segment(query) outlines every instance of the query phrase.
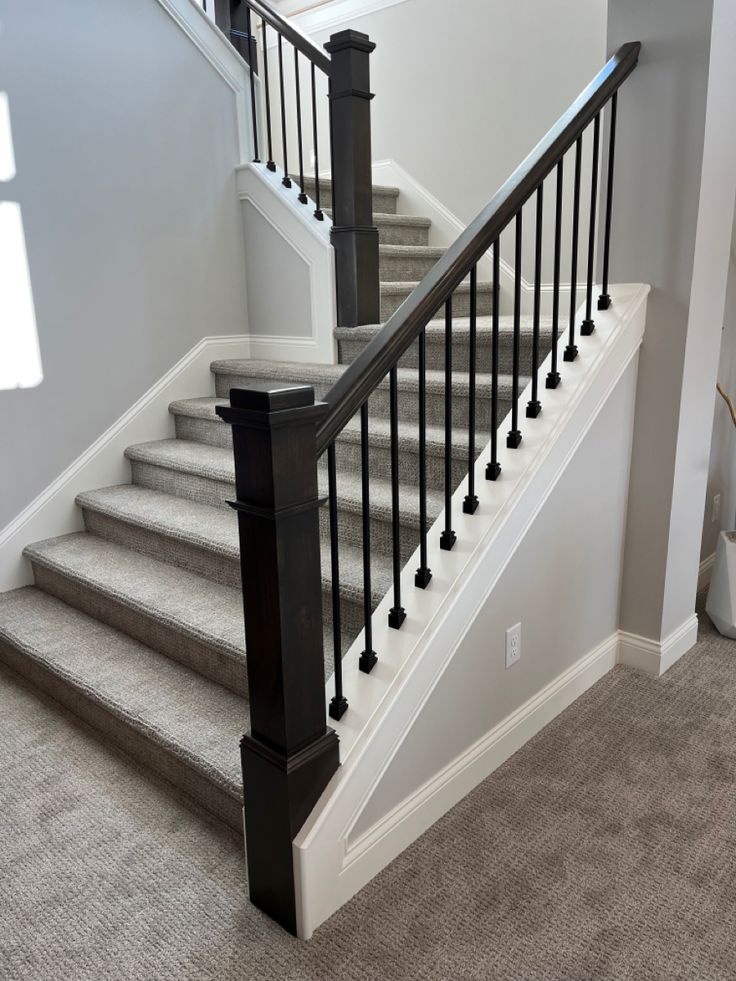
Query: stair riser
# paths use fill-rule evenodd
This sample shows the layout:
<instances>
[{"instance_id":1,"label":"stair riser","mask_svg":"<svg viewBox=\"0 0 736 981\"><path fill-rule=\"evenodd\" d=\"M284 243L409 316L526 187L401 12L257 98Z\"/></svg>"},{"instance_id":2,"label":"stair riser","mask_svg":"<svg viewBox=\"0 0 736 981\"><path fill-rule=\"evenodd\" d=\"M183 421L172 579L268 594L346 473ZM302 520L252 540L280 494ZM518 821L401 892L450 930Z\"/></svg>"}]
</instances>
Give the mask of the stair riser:
<instances>
[{"instance_id":1,"label":"stair riser","mask_svg":"<svg viewBox=\"0 0 736 981\"><path fill-rule=\"evenodd\" d=\"M373 213L378 214L397 214L397 197L392 194L383 193L373 188ZM332 212L332 191L330 182L320 181L320 203L325 213L331 216ZM305 192L313 201L316 197L315 184L313 179L305 178L304 185Z\"/></svg>"},{"instance_id":2,"label":"stair riser","mask_svg":"<svg viewBox=\"0 0 736 981\"><path fill-rule=\"evenodd\" d=\"M409 224L403 225L395 223L383 224L378 219L376 222L379 234L379 244L384 245L419 246L427 246L429 242L429 228Z\"/></svg>"},{"instance_id":3,"label":"stair riser","mask_svg":"<svg viewBox=\"0 0 736 981\"><path fill-rule=\"evenodd\" d=\"M86 584L72 580L57 570L32 562L36 586L92 617L126 634L240 695L247 693L247 677L245 659L231 656L226 652L218 649L210 642L206 643L152 617L142 611L134 610L115 598L96 591Z\"/></svg>"},{"instance_id":4,"label":"stair riser","mask_svg":"<svg viewBox=\"0 0 736 981\"><path fill-rule=\"evenodd\" d=\"M381 290L380 311L381 321L385 322L399 307L413 290L408 288L389 292ZM453 300L453 315L459 317L469 317L470 296L469 291L455 293ZM478 288L478 304L485 315L491 310L491 292L488 287ZM435 318L439 316L444 316L444 307L442 311L438 311Z\"/></svg>"},{"instance_id":5,"label":"stair riser","mask_svg":"<svg viewBox=\"0 0 736 981\"><path fill-rule=\"evenodd\" d=\"M416 487L419 481L419 458L418 449L414 446L403 446L400 441L398 455L400 484ZM359 442L349 442L345 440L338 440L336 444L336 460L338 469L361 473L361 448ZM369 470L372 477L387 479L391 479L391 470L390 447L387 441L386 445L371 445L369 452ZM427 454L426 464L427 476L427 485L430 490L442 490L444 486L444 453L437 454L434 446L432 454ZM456 445L453 451L453 487L457 486L467 474L467 443ZM488 438L484 436L478 440L476 455L479 455Z\"/></svg>"},{"instance_id":6,"label":"stair riser","mask_svg":"<svg viewBox=\"0 0 736 981\"><path fill-rule=\"evenodd\" d=\"M444 335L433 332L427 335L426 352L427 369L444 371L445 346ZM492 361L491 344L491 337L485 331L478 334L476 353L476 371L480 374L490 374ZM458 371L467 372L469 368L470 347L466 331L461 335L453 338L452 351L453 366ZM513 369L513 334L504 330L499 337L499 374L511 374ZM350 364L364 349L367 342L363 340L354 341L341 339L338 343L339 363ZM521 334L520 355L520 371L522 375L529 376L531 372L532 352L532 335L525 332ZM399 368L418 369L418 343L413 343L399 361ZM540 364L549 352L550 337L544 337L540 346Z\"/></svg>"},{"instance_id":7,"label":"stair riser","mask_svg":"<svg viewBox=\"0 0 736 981\"><path fill-rule=\"evenodd\" d=\"M422 280L426 274L438 261L437 257L393 255L380 254L379 259L379 274L381 282L405 282Z\"/></svg>"},{"instance_id":8,"label":"stair riser","mask_svg":"<svg viewBox=\"0 0 736 981\"><path fill-rule=\"evenodd\" d=\"M79 688L69 679L56 673L46 664L31 657L5 642L0 642L0 660L6 664L100 733L104 738L141 764L172 784L236 831L242 834L242 803L238 796L229 794L221 787L214 784L196 768L188 766L183 760L158 742L148 738L122 718Z\"/></svg>"},{"instance_id":9,"label":"stair riser","mask_svg":"<svg viewBox=\"0 0 736 981\"><path fill-rule=\"evenodd\" d=\"M218 420L180 415L175 415L175 429L177 438L229 449L232 445L231 428ZM407 390L399 393L399 422L413 425L418 428L419 407L417 391ZM428 425L442 427L445 420L444 392L427 391L426 408ZM380 388L371 398L369 407L370 419L388 419L390 413L389 392ZM456 393L453 398L453 425L457 428L467 428L469 421L469 399L466 394ZM491 406L488 390L479 389L476 393L476 425L488 430ZM498 397L498 419L502 420L511 407L511 400L505 391ZM318 393L317 398L321 398L323 393Z\"/></svg>"},{"instance_id":10,"label":"stair riser","mask_svg":"<svg viewBox=\"0 0 736 981\"><path fill-rule=\"evenodd\" d=\"M392 527L390 514L373 515L370 522L371 550L372 554L391 555L393 546ZM343 545L351 545L361 548L363 543L362 528L362 517L360 512L338 508L339 543ZM400 523L400 553L402 564L407 561L419 543L419 532L413 521L411 524ZM329 513L325 506L320 512L320 530L321 538L325 543L329 543ZM326 568L325 573L330 572Z\"/></svg>"},{"instance_id":11,"label":"stair riser","mask_svg":"<svg viewBox=\"0 0 736 981\"><path fill-rule=\"evenodd\" d=\"M187 542L161 535L153 531L135 526L114 517L83 509L86 530L106 539L226 586L240 588L241 580L239 557L224 555L193 546ZM352 638L362 629L363 617L362 597L342 596L342 611L343 631ZM323 594L323 616L326 627L332 629L332 594L329 584L325 583ZM328 519L321 524L323 539L329 542ZM351 539L346 530L344 541L350 543Z\"/></svg>"},{"instance_id":12,"label":"stair riser","mask_svg":"<svg viewBox=\"0 0 736 981\"><path fill-rule=\"evenodd\" d=\"M204 477L195 477L162 467L131 461L133 483L138 485L211 506L226 506L225 501L235 499L234 485ZM360 513L339 509L339 525L341 540L346 544L362 545L362 519ZM371 521L372 545L378 551L389 553L392 549L390 515L383 517L373 514ZM326 507L320 511L320 524L323 541L329 541L328 515ZM409 527L401 534L405 543L412 541L413 529ZM407 547L404 554L408 557L413 549ZM228 577L233 573L222 573Z\"/></svg>"}]
</instances>

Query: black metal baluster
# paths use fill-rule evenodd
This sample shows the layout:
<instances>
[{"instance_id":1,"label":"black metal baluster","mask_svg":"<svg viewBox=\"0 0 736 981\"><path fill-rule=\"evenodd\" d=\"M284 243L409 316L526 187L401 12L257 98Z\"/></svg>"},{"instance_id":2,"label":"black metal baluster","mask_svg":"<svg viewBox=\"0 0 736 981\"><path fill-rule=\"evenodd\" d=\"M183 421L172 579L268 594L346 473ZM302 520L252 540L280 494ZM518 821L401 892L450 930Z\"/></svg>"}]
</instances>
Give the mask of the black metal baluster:
<instances>
[{"instance_id":1,"label":"black metal baluster","mask_svg":"<svg viewBox=\"0 0 736 981\"><path fill-rule=\"evenodd\" d=\"M440 547L445 550L451 550L456 542L456 535L452 527L452 494L453 490L452 457L452 345L452 297L448 297L445 306L445 436L444 459L444 491L445 527L440 538Z\"/></svg>"},{"instance_id":2,"label":"black metal baluster","mask_svg":"<svg viewBox=\"0 0 736 981\"><path fill-rule=\"evenodd\" d=\"M302 129L301 98L299 68L298 55L298 51L295 47L294 52L294 63L296 94L296 107L297 129L300 193L297 198L301 204L308 204L308 198L304 190L303 138Z\"/></svg>"},{"instance_id":3,"label":"black metal baluster","mask_svg":"<svg viewBox=\"0 0 736 981\"><path fill-rule=\"evenodd\" d=\"M393 586L394 602L388 617L389 626L395 629L400 628L406 618L406 613L401 604L401 586L400 582L401 568L400 543L399 456L398 447L398 384L397 369L395 365L389 372L390 384L390 443L391 465L392 521L392 536Z\"/></svg>"},{"instance_id":4,"label":"black metal baluster","mask_svg":"<svg viewBox=\"0 0 736 981\"><path fill-rule=\"evenodd\" d=\"M575 158L572 233L571 263L570 276L570 303L569 340L563 355L564 361L571 362L575 360L578 354L578 349L575 343L575 324L577 297L577 279L579 224L580 200L580 179L582 152L582 135L576 140Z\"/></svg>"},{"instance_id":5,"label":"black metal baluster","mask_svg":"<svg viewBox=\"0 0 736 981\"><path fill-rule=\"evenodd\" d=\"M288 162L288 155L286 117L283 68L282 36L278 33L278 51L279 73L280 97L281 119L282 141L284 175L282 182L284 186L289 187L293 186L289 175Z\"/></svg>"},{"instance_id":6,"label":"black metal baluster","mask_svg":"<svg viewBox=\"0 0 736 981\"><path fill-rule=\"evenodd\" d=\"M507 447L513 449L518 448L522 441L522 435L518 427L518 410L520 363L520 339L521 290L522 244L522 209L516 213L515 226L515 265L514 302L513 350L512 387L512 418L511 429L508 434L506 443Z\"/></svg>"},{"instance_id":7,"label":"black metal baluster","mask_svg":"<svg viewBox=\"0 0 736 981\"><path fill-rule=\"evenodd\" d=\"M334 650L334 671L335 693L329 704L329 714L331 718L338 720L343 716L348 707L348 703L343 693L342 664L341 613L339 567L338 526L335 446L334 441L327 449L328 468L329 518L331 558L332 619Z\"/></svg>"},{"instance_id":8,"label":"black metal baluster","mask_svg":"<svg viewBox=\"0 0 736 981\"><path fill-rule=\"evenodd\" d=\"M254 152L254 162L260 162L259 153L258 130L256 112L256 104L254 80L254 65L256 49L256 44L253 38L251 28L251 13L250 8L246 3L246 28L248 39L250 87Z\"/></svg>"},{"instance_id":9,"label":"black metal baluster","mask_svg":"<svg viewBox=\"0 0 736 981\"><path fill-rule=\"evenodd\" d=\"M546 378L546 388L555 389L559 384L561 379L558 369L559 313L560 286L561 242L564 165L564 158L559 161L557 168L554 252L552 330L551 368Z\"/></svg>"},{"instance_id":10,"label":"black metal baluster","mask_svg":"<svg viewBox=\"0 0 736 981\"><path fill-rule=\"evenodd\" d=\"M595 262L596 209L598 190L598 166L600 131L600 114L597 114L594 121L594 130L592 156L592 169L588 244L587 271L586 314L580 329L581 336L590 336L596 327L592 317L593 285Z\"/></svg>"},{"instance_id":11,"label":"black metal baluster","mask_svg":"<svg viewBox=\"0 0 736 981\"><path fill-rule=\"evenodd\" d=\"M267 43L267 25L265 20L261 20L262 34L263 60L266 117L267 144L268 152L267 169L273 172L277 169L273 158L272 135L271 107Z\"/></svg>"},{"instance_id":12,"label":"black metal baluster","mask_svg":"<svg viewBox=\"0 0 736 981\"><path fill-rule=\"evenodd\" d=\"M469 330L469 384L468 433L468 491L464 499L463 508L464 513L472 514L478 509L478 498L475 492L475 450L476 396L476 358L477 336L477 266L473 265L470 274L470 307Z\"/></svg>"},{"instance_id":13,"label":"black metal baluster","mask_svg":"<svg viewBox=\"0 0 736 981\"><path fill-rule=\"evenodd\" d=\"M499 363L499 310L500 288L500 238L493 244L493 282L492 305L492 343L491 388L491 459L486 468L486 480L496 480L501 472L501 467L498 461L498 385Z\"/></svg>"},{"instance_id":14,"label":"black metal baluster","mask_svg":"<svg viewBox=\"0 0 736 981\"><path fill-rule=\"evenodd\" d=\"M541 413L541 405L538 396L539 345L540 335L542 254L543 208L543 183L537 189L536 212L535 269L532 352L532 387L531 398L527 405L526 416L530 418L535 418Z\"/></svg>"},{"instance_id":15,"label":"black metal baluster","mask_svg":"<svg viewBox=\"0 0 736 981\"><path fill-rule=\"evenodd\" d=\"M419 505L420 527L420 566L415 575L415 585L420 588L426 588L433 576L428 566L427 543L427 484L426 461L426 327L419 335L418 341L419 423Z\"/></svg>"},{"instance_id":16,"label":"black metal baluster","mask_svg":"<svg viewBox=\"0 0 736 981\"><path fill-rule=\"evenodd\" d=\"M359 658L359 669L368 674L377 663L378 657L373 649L372 634L372 594L371 571L370 511L369 450L368 401L361 406L361 457L362 479L362 526L364 627L365 647Z\"/></svg>"},{"instance_id":17,"label":"black metal baluster","mask_svg":"<svg viewBox=\"0 0 736 981\"><path fill-rule=\"evenodd\" d=\"M321 208L320 191L319 161L318 146L318 130L315 73L315 66L313 61L311 64L311 86L312 108L313 133L314 155L315 183L315 196L316 208L314 212L314 217L320 221L324 219L324 215Z\"/></svg>"},{"instance_id":18,"label":"black metal baluster","mask_svg":"<svg viewBox=\"0 0 736 981\"><path fill-rule=\"evenodd\" d=\"M604 241L603 267L602 276L602 292L598 300L598 310L604 310L611 306L611 298L609 292L609 265L614 173L615 145L617 110L617 92L614 92L611 101L608 164L607 183L607 196Z\"/></svg>"}]
</instances>

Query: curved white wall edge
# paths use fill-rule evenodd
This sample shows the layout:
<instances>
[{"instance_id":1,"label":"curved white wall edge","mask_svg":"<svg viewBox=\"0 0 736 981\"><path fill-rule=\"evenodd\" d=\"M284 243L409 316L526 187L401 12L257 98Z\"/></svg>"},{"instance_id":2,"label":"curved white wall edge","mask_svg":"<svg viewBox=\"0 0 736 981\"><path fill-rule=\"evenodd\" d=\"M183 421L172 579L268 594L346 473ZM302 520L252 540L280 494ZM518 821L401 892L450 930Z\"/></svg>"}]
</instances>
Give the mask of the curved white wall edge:
<instances>
[{"instance_id":1,"label":"curved white wall edge","mask_svg":"<svg viewBox=\"0 0 736 981\"><path fill-rule=\"evenodd\" d=\"M330 236L332 222L326 215L322 222L314 218L315 203L311 201L306 205L298 203L298 187L285 188L282 182L282 171L272 172L263 164L250 163L236 168L238 190L244 217L246 294L248 299L251 357L299 362L335 364L338 358L334 333L336 321L335 262Z\"/></svg>"},{"instance_id":2,"label":"curved white wall edge","mask_svg":"<svg viewBox=\"0 0 736 981\"><path fill-rule=\"evenodd\" d=\"M181 29L233 91L235 98L239 154L241 163L251 159L253 154L249 67L229 41L195 0L156 0Z\"/></svg>"},{"instance_id":3,"label":"curved white wall edge","mask_svg":"<svg viewBox=\"0 0 736 981\"><path fill-rule=\"evenodd\" d=\"M79 492L131 481L129 466L123 454L126 447L137 442L168 438L174 434L173 422L167 409L171 401L214 393L214 380L210 370L210 362L225 358L246 358L250 356L249 339L241 335L205 337L199 342L13 520L0 531L0 592L32 583L31 567L22 556L23 547L33 542L79 530L83 527L81 513L74 503Z\"/></svg>"},{"instance_id":4,"label":"curved white wall edge","mask_svg":"<svg viewBox=\"0 0 736 981\"><path fill-rule=\"evenodd\" d=\"M401 193L399 209L402 213L430 218L431 223L429 244L439 248L447 248L454 242L466 226L457 216L448 209L424 186L392 159L385 159L373 163L373 183L398 187ZM515 273L514 268L502 255L500 259L502 311L510 304L513 293ZM533 309L534 286L522 276L521 281L522 313L531 313ZM553 283L541 283L541 312L546 316L551 313L553 293ZM492 248L478 264L479 280L492 281ZM563 310L569 306L570 286L564 283L559 287ZM581 281L577 287L577 296L584 296L587 284Z\"/></svg>"},{"instance_id":5,"label":"curved white wall edge","mask_svg":"<svg viewBox=\"0 0 736 981\"><path fill-rule=\"evenodd\" d=\"M644 330L648 286L616 286L611 310L598 314L596 333L585 341L577 361L566 365L563 386L544 393L545 408L516 451L502 449L499 456L505 478L491 484L484 479L488 448L480 455L476 470L476 488L482 504L475 516L463 515L464 482L453 496L453 523L459 539L451 553L439 550L442 515L428 535L429 564L436 572L429 590L415 590L412 580L419 556L413 556L402 572L403 595L412 599L408 618L400 632L386 626L391 595L379 604L374 617L374 644L383 654L371 676L358 674L357 653L363 648L361 634L343 661L344 687L350 698L350 709L341 722L332 724L340 737L341 765L293 844L299 930L304 938L470 789L451 779L440 796L435 791L411 811L411 821L386 826L371 847L350 840L351 831L389 764L449 664L460 641L565 470L602 407L637 354ZM613 663L607 650L594 664ZM574 677L595 677L597 668L589 675L582 669ZM331 691L331 678L326 687L326 698ZM560 341L560 357L566 338Z\"/></svg>"}]
</instances>

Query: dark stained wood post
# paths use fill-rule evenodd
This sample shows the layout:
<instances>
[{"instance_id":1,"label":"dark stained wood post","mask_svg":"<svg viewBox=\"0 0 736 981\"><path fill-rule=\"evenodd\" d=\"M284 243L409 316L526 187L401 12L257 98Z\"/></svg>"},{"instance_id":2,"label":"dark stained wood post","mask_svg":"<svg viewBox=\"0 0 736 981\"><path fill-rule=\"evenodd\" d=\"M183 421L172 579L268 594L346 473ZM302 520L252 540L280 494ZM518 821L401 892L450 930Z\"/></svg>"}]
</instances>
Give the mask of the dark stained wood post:
<instances>
[{"instance_id":1,"label":"dark stained wood post","mask_svg":"<svg viewBox=\"0 0 736 981\"><path fill-rule=\"evenodd\" d=\"M214 3L215 23L219 28L229 39L238 52L249 65L253 65L253 70L257 71L257 42L255 37L248 29L246 5L242 0L209 0Z\"/></svg>"},{"instance_id":2,"label":"dark stained wood post","mask_svg":"<svg viewBox=\"0 0 736 981\"><path fill-rule=\"evenodd\" d=\"M352 30L346 30L331 36L324 49L331 55L330 97L332 148L333 208L332 243L335 249L337 290L337 318L339 326L347 327L378 323L380 319L380 305L378 232L373 222L370 100L374 97L370 91L370 54L376 47L366 34Z\"/></svg>"},{"instance_id":3,"label":"dark stained wood post","mask_svg":"<svg viewBox=\"0 0 736 981\"><path fill-rule=\"evenodd\" d=\"M218 415L232 426L237 500L232 506L238 511L251 728L240 742L245 794L245 824L250 900L292 933L296 933L296 918L292 842L339 764L338 737L326 723L316 441L316 430L327 408L315 402L311 386L264 383L230 391L231 405L218 407Z\"/></svg>"}]
</instances>

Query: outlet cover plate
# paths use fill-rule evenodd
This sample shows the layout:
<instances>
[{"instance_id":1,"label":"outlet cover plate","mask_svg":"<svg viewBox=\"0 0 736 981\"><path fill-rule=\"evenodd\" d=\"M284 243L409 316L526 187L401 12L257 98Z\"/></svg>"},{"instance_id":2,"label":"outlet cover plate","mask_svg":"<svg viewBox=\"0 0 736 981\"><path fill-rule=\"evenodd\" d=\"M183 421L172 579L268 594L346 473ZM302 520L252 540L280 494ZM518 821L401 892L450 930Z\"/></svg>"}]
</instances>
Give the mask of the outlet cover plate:
<instances>
[{"instance_id":1,"label":"outlet cover plate","mask_svg":"<svg viewBox=\"0 0 736 981\"><path fill-rule=\"evenodd\" d=\"M518 623L506 630L505 666L507 669L520 660L521 654L521 623Z\"/></svg>"}]
</instances>

